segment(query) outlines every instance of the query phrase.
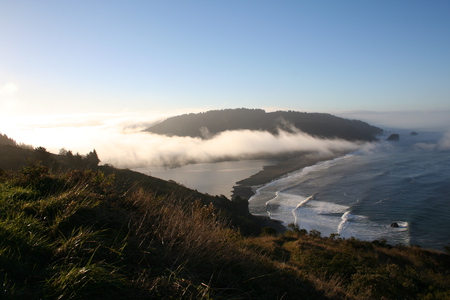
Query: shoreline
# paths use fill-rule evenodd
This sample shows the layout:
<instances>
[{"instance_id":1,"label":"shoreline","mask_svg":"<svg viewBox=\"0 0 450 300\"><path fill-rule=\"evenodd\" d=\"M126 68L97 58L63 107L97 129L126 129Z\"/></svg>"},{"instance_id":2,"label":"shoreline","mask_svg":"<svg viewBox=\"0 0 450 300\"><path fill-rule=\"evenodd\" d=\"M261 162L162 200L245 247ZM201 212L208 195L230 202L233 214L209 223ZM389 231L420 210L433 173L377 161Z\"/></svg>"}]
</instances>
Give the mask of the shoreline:
<instances>
[{"instance_id":1,"label":"shoreline","mask_svg":"<svg viewBox=\"0 0 450 300\"><path fill-rule=\"evenodd\" d=\"M242 199L249 200L255 193L257 187L261 187L290 173L301 170L306 167L315 165L320 162L334 159L349 153L348 150L327 155L319 155L312 153L302 153L292 154L279 158L279 162L273 165L264 166L262 170L257 173L237 182L232 191L232 199L238 196Z\"/></svg>"},{"instance_id":2,"label":"shoreline","mask_svg":"<svg viewBox=\"0 0 450 300\"><path fill-rule=\"evenodd\" d=\"M291 154L278 158L279 162L273 165L263 166L263 170L244 179L237 182L232 191L232 199L238 196L242 199L250 200L250 199L255 193L257 188L261 187L290 173L301 170L306 167L315 165L317 163L341 157L349 153L349 151L343 151L327 155L319 155L312 153L301 153ZM275 229L278 233L282 233L289 229L282 224L282 221L270 218L270 216L259 215L251 214L258 219L261 228L268 227ZM265 203L260 204L265 206Z\"/></svg>"}]
</instances>

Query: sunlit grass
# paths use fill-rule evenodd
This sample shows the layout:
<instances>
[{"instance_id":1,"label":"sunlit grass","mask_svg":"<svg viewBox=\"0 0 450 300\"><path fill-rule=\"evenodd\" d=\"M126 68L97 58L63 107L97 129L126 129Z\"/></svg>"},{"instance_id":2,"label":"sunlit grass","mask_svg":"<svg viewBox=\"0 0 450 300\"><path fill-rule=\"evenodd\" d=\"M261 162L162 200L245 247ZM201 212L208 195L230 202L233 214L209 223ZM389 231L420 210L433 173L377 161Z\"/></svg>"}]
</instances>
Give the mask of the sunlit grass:
<instances>
[{"instance_id":1,"label":"sunlit grass","mask_svg":"<svg viewBox=\"0 0 450 300\"><path fill-rule=\"evenodd\" d=\"M162 186L137 185L124 191L121 185L118 189L112 178L98 172L82 171L54 175L46 169L34 165L34 169L20 173L2 175L0 185L0 299L300 299L444 299L450 295L450 256L444 253L426 251L416 247L397 246L393 247L383 242L370 242L353 239L342 239L338 236L323 237L317 232L310 233L295 227L281 235L268 228L264 229L261 236L245 236L225 218L219 206L207 205L180 190L162 194Z\"/></svg>"}]
</instances>

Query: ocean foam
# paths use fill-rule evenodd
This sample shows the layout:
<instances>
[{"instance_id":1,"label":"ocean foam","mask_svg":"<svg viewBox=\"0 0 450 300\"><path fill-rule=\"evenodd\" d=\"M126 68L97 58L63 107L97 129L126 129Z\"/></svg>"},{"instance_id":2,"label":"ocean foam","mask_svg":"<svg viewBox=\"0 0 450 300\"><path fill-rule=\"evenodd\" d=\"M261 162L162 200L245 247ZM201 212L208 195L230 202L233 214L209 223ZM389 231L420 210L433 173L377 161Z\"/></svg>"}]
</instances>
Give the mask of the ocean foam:
<instances>
[{"instance_id":1,"label":"ocean foam","mask_svg":"<svg viewBox=\"0 0 450 300\"><path fill-rule=\"evenodd\" d=\"M322 236L327 236L338 233L340 237L347 239L353 237L363 240L379 240L389 238L397 243L409 244L409 234L407 233L409 226L408 222L398 221L394 221L400 226L395 228L390 226L391 223L382 224L369 220L369 218L363 215L353 214L349 206L323 201L316 200L313 195L306 197L287 193L277 192L273 198L267 201L265 206L267 212L271 218L279 220L286 226L290 223L295 223L302 229L306 229L307 231L316 230L320 232Z\"/></svg>"},{"instance_id":2,"label":"ocean foam","mask_svg":"<svg viewBox=\"0 0 450 300\"><path fill-rule=\"evenodd\" d=\"M338 228L341 221L340 215L344 213L349 207L333 203L314 200L311 196L300 203L296 208L291 211L294 216L295 222L300 228L310 231L314 229L322 233L322 235L327 236L333 233L338 233Z\"/></svg>"}]
</instances>

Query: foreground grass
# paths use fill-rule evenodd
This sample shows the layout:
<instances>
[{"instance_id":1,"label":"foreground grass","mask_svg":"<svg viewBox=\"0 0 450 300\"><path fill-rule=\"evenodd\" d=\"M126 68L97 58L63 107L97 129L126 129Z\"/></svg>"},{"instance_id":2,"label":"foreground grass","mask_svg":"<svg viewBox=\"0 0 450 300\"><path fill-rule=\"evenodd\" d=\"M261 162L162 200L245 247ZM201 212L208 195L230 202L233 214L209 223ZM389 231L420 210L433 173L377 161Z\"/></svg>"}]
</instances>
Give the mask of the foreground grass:
<instances>
[{"instance_id":1,"label":"foreground grass","mask_svg":"<svg viewBox=\"0 0 450 300\"><path fill-rule=\"evenodd\" d=\"M352 239L345 240L329 237L320 237L318 233L308 234L295 228L281 235L272 234L269 229L260 237L244 237L238 227L230 225L214 205L205 205L195 199L175 192L167 194L158 193L149 186L138 186L125 190L117 185L113 177L92 171L75 171L57 175L49 173L45 167L31 166L16 174L2 174L0 181L0 299L446 299L450 298L450 258L447 254L427 251L414 247L392 247L381 242L365 242Z\"/></svg>"}]
</instances>

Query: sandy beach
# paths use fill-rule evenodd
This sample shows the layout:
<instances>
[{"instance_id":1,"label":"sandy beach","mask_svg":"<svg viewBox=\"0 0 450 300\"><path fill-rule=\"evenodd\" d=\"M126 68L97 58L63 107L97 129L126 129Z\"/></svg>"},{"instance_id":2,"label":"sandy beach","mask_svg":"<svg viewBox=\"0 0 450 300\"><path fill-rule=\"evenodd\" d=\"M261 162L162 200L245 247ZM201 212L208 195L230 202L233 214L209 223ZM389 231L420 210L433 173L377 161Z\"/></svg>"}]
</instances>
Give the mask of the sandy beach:
<instances>
[{"instance_id":1,"label":"sandy beach","mask_svg":"<svg viewBox=\"0 0 450 300\"><path fill-rule=\"evenodd\" d=\"M263 170L245 179L238 181L233 188L232 197L240 196L243 199L250 199L254 194L256 189L272 181L292 172L301 170L303 168L317 164L318 162L330 160L347 154L347 152L341 152L325 155L320 155L313 153L301 153L286 155L285 157L281 157L279 163L274 165L264 166Z\"/></svg>"}]
</instances>

